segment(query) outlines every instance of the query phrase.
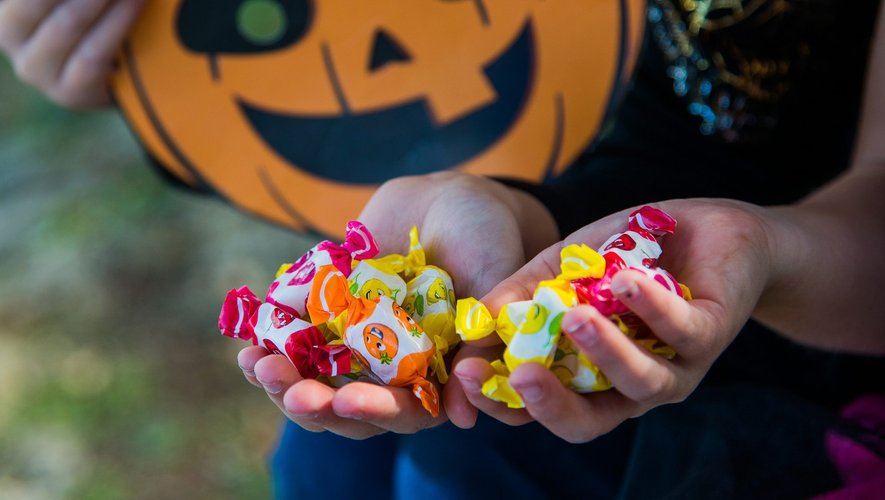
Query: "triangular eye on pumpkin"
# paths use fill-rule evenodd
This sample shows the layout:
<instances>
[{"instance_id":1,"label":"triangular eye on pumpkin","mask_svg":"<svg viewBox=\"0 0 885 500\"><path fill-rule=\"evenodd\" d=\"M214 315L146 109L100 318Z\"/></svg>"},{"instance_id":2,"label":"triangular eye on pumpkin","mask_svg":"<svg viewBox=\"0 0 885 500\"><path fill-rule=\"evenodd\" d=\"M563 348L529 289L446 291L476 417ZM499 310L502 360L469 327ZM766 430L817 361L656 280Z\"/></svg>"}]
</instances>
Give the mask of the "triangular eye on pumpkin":
<instances>
[{"instance_id":1,"label":"triangular eye on pumpkin","mask_svg":"<svg viewBox=\"0 0 885 500\"><path fill-rule=\"evenodd\" d=\"M252 53L278 50L295 44L305 36L312 21L314 8L312 0L183 0L177 17L177 32L182 44L192 51L212 55L221 53L236 54Z\"/></svg>"},{"instance_id":2,"label":"triangular eye on pumpkin","mask_svg":"<svg viewBox=\"0 0 885 500\"><path fill-rule=\"evenodd\" d=\"M369 71L373 72L381 69L389 64L407 62L411 61L412 57L410 53L390 34L386 30L380 29L375 34L372 44L371 56L369 63Z\"/></svg>"}]
</instances>

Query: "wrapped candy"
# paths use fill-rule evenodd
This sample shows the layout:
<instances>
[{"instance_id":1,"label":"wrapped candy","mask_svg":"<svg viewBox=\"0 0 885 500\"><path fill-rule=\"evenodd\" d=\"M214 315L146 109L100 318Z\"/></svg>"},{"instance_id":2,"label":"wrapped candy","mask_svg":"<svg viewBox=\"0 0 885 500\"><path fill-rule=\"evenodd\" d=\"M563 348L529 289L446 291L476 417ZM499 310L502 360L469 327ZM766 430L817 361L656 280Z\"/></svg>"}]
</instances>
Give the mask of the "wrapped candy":
<instances>
[{"instance_id":1,"label":"wrapped candy","mask_svg":"<svg viewBox=\"0 0 885 500\"><path fill-rule=\"evenodd\" d=\"M525 362L538 362L550 368L564 385L577 392L592 392L611 388L611 382L567 337L560 334L560 322L566 311L578 304L590 304L614 321L623 332L649 351L672 359L674 351L654 337L638 316L629 311L610 291L611 279L619 272L626 269L640 270L680 297L691 300L689 289L678 283L670 274L655 266L662 250L657 238L675 231L676 221L661 210L643 206L629 215L627 231L613 236L596 252L585 246L570 245L561 251L561 274L554 280L540 283L531 302L511 303L502 309L496 320L484 306L474 299L464 299L458 302L456 320L457 332L466 340L476 340L497 331L507 346L503 359L491 363L496 374L484 383L482 389L486 396L515 408L524 407L524 403L508 382L511 371Z\"/></svg>"},{"instance_id":2,"label":"wrapped candy","mask_svg":"<svg viewBox=\"0 0 885 500\"><path fill-rule=\"evenodd\" d=\"M454 327L455 305L455 294L451 277L441 268L427 264L424 250L420 243L417 227L413 227L409 234L409 250L406 255L393 254L376 259L363 260L356 264L349 279L351 294L370 299L383 295L391 297L416 321L433 341L436 348L430 371L444 384L449 380L443 356L460 341ZM407 284L402 277L408 279Z\"/></svg>"},{"instance_id":3,"label":"wrapped candy","mask_svg":"<svg viewBox=\"0 0 885 500\"><path fill-rule=\"evenodd\" d=\"M352 221L347 224L345 242L340 245L324 240L309 251L293 264L281 266L276 278L269 288L264 303L247 287L231 290L226 297L219 319L219 328L224 335L245 340L264 347L274 353L285 355L305 378L350 376L355 378L351 352L346 346L335 344L322 326L318 327L307 321L307 301L317 268L326 264L349 274L353 261L368 259L378 255L378 246L368 229L359 221Z\"/></svg>"},{"instance_id":4,"label":"wrapped candy","mask_svg":"<svg viewBox=\"0 0 885 500\"><path fill-rule=\"evenodd\" d=\"M462 340L469 341L483 339L495 331L505 344L509 344L511 339L530 308L532 304L532 300L514 302L503 306L497 318L494 318L485 306L474 298L467 298L458 301L456 307L456 331Z\"/></svg>"},{"instance_id":5,"label":"wrapped candy","mask_svg":"<svg viewBox=\"0 0 885 500\"><path fill-rule=\"evenodd\" d=\"M370 260L359 261L353 269L349 278L350 294L368 299L374 299L380 296L388 296L401 306L406 294L407 283L398 275L396 268L383 260Z\"/></svg>"},{"instance_id":6,"label":"wrapped candy","mask_svg":"<svg viewBox=\"0 0 885 500\"><path fill-rule=\"evenodd\" d=\"M486 307L474 299L466 299L459 302L457 316L457 330L465 339L480 338L491 333L492 325L501 324L507 344L503 360L491 364L497 373L483 384L482 391L489 398L507 403L512 408L524 407L522 400L509 384L509 374L517 367L528 362L537 362L549 368L553 365L560 342L562 319L567 311L579 302L570 280L603 275L604 263L596 253L584 245L570 245L561 250L561 273L556 279L540 282L529 304L519 303L504 308L498 319L493 320Z\"/></svg>"},{"instance_id":7,"label":"wrapped candy","mask_svg":"<svg viewBox=\"0 0 885 500\"><path fill-rule=\"evenodd\" d=\"M439 412L439 399L437 389L427 378L428 367L435 352L434 344L417 323L390 297L384 295L371 299L352 295L346 279L341 271L332 266L325 266L318 271L308 305L310 316L314 321L326 321L360 361L383 384L411 388L426 410L436 417Z\"/></svg>"},{"instance_id":8,"label":"wrapped candy","mask_svg":"<svg viewBox=\"0 0 885 500\"><path fill-rule=\"evenodd\" d=\"M459 341L454 329L454 293L451 278L443 269L428 265L415 228L410 231L410 251L405 255L390 255L377 258L378 246L363 223L348 222L346 241L341 245L323 241L294 263L282 266L263 303L246 287L230 291L222 308L218 326L224 335L249 341L286 356L305 378L320 378L335 387L357 380L411 388L426 409L435 416L439 410L438 389L427 379L429 371L445 383L447 376L442 356ZM404 302L416 314L415 320L401 306Z\"/></svg>"},{"instance_id":9,"label":"wrapped candy","mask_svg":"<svg viewBox=\"0 0 885 500\"><path fill-rule=\"evenodd\" d=\"M676 222L673 218L661 210L646 206L632 212L628 218L628 230L612 236L604 243L599 251L605 261L605 272L603 276L584 278L575 281L575 287L582 303L592 305L605 316L620 315L630 312L614 295L610 290L611 281L616 274L626 269L639 270L681 297L686 298L687 288L681 285L666 271L655 266L662 252L658 238L675 232Z\"/></svg>"},{"instance_id":10,"label":"wrapped candy","mask_svg":"<svg viewBox=\"0 0 885 500\"><path fill-rule=\"evenodd\" d=\"M460 340L455 331L455 295L453 282L449 274L439 267L427 264L426 255L420 243L417 228L413 227L410 233L410 249L407 255L401 260L404 273L409 280L407 284L406 297L402 304L407 313L419 324L433 341L436 351L431 366L431 371L443 384L447 382L448 378L444 357Z\"/></svg>"},{"instance_id":11,"label":"wrapped candy","mask_svg":"<svg viewBox=\"0 0 885 500\"><path fill-rule=\"evenodd\" d=\"M351 274L352 262L374 258L378 253L378 246L368 229L359 221L349 221L346 227L345 243L339 245L329 241L323 241L309 251L293 264L281 267L276 280L269 286L265 301L301 318L306 316L306 304L314 276L318 268L331 264L347 276Z\"/></svg>"}]
</instances>

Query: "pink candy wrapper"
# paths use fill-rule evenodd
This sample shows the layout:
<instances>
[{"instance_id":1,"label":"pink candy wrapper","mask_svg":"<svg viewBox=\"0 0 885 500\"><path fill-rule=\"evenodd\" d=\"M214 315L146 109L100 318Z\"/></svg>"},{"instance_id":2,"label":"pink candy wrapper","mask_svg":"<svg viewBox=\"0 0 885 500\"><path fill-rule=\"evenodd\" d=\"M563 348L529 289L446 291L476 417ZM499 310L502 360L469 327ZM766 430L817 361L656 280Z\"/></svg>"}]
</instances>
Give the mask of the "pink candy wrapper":
<instances>
[{"instance_id":1,"label":"pink candy wrapper","mask_svg":"<svg viewBox=\"0 0 885 500\"><path fill-rule=\"evenodd\" d=\"M583 278L572 282L576 290L580 303L593 305L603 316L626 315L630 310L616 299L610 289L612 279L618 273L626 269L639 270L681 297L685 298L685 290L668 271L657 267L657 261L662 252L658 238L675 232L676 221L666 213L658 209L646 206L631 213L628 219L628 230L613 236L602 245L600 252L606 262L605 274L600 278Z\"/></svg>"}]
</instances>

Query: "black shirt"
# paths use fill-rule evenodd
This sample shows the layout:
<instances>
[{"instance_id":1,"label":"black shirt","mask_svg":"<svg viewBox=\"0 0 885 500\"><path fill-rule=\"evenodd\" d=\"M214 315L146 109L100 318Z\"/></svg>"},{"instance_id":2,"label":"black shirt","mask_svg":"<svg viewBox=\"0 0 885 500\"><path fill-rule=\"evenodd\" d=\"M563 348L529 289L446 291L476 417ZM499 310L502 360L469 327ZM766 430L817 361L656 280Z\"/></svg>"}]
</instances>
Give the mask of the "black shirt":
<instances>
[{"instance_id":1,"label":"black shirt","mask_svg":"<svg viewBox=\"0 0 885 500\"><path fill-rule=\"evenodd\" d=\"M648 202L687 197L726 197L764 205L795 202L849 166L857 124L872 33L879 1L869 0L846 3L835 0L742 2L747 8L738 16L731 7L716 9L714 1L651 0L644 47L632 84L606 132L561 177L544 186L505 181L533 193L552 211L564 236L591 221L618 210ZM696 12L688 12L682 4L710 7L704 22L698 22ZM672 50L681 44L690 46L682 52Z\"/></svg>"}]
</instances>

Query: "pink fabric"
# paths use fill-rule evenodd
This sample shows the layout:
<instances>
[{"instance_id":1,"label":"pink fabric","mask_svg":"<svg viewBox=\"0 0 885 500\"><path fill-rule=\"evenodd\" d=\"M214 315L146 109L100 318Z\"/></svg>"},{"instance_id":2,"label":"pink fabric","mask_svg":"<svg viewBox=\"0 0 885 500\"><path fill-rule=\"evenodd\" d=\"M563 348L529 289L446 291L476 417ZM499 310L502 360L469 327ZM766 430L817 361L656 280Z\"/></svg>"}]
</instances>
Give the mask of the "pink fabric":
<instances>
[{"instance_id":1,"label":"pink fabric","mask_svg":"<svg viewBox=\"0 0 885 500\"><path fill-rule=\"evenodd\" d=\"M844 487L825 494L817 498L831 500L856 499L885 499L885 460L850 438L831 431L826 437L826 445L829 456L844 481ZM862 397L843 409L842 417L849 420L862 427L873 430L878 429L885 429L885 394L874 394Z\"/></svg>"}]
</instances>

